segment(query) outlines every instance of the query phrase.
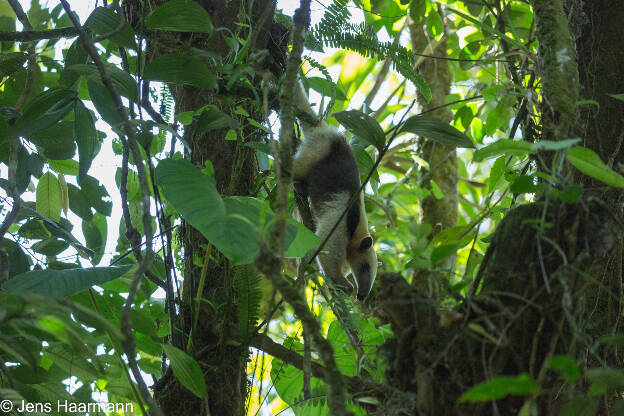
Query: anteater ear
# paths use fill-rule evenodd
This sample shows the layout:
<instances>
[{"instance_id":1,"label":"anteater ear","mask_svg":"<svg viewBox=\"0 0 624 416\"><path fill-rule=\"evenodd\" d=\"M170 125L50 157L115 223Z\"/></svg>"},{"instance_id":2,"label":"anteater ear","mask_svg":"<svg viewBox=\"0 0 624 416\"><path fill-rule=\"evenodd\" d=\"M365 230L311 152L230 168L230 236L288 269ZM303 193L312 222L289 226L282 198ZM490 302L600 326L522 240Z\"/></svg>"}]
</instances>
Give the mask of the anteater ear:
<instances>
[{"instance_id":1,"label":"anteater ear","mask_svg":"<svg viewBox=\"0 0 624 416\"><path fill-rule=\"evenodd\" d=\"M372 246L373 242L373 240L371 236L365 236L361 241L359 246L358 251L362 252L368 249Z\"/></svg>"}]
</instances>

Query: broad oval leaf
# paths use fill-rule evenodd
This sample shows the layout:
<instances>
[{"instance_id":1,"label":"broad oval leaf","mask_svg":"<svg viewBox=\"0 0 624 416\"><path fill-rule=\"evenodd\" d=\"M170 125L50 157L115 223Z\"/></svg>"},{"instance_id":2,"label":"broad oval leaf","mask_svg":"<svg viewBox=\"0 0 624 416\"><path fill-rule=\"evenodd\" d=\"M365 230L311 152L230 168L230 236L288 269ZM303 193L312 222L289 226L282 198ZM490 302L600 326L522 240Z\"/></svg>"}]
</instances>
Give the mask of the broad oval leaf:
<instances>
[{"instance_id":1,"label":"broad oval leaf","mask_svg":"<svg viewBox=\"0 0 624 416\"><path fill-rule=\"evenodd\" d=\"M216 88L217 84L213 74L203 63L200 58L195 56L179 54L168 54L157 57L147 65L143 73L144 78L148 80L166 82L175 84L188 85L207 88Z\"/></svg>"},{"instance_id":2,"label":"broad oval leaf","mask_svg":"<svg viewBox=\"0 0 624 416\"><path fill-rule=\"evenodd\" d=\"M521 374L517 376L504 376L496 377L488 381L478 384L460 396L459 402L478 402L496 400L511 395L531 395L539 392L539 385L529 374Z\"/></svg>"},{"instance_id":3,"label":"broad oval leaf","mask_svg":"<svg viewBox=\"0 0 624 416\"><path fill-rule=\"evenodd\" d=\"M88 18L84 25L84 26L98 35L106 35L115 32L119 26L121 17L110 8L104 7L97 7ZM124 21L122 30L110 37L110 39L122 46L136 49L136 43L134 39L134 32L128 23Z\"/></svg>"},{"instance_id":4,"label":"broad oval leaf","mask_svg":"<svg viewBox=\"0 0 624 416\"><path fill-rule=\"evenodd\" d=\"M4 53L0 55L0 79L9 76L18 71L22 68L27 58L26 54L22 52L14 52L10 53Z\"/></svg>"},{"instance_id":5,"label":"broad oval leaf","mask_svg":"<svg viewBox=\"0 0 624 416\"><path fill-rule=\"evenodd\" d=\"M79 179L82 179L87 173L90 167L95 154L96 145L98 139L93 118L90 111L84 105L81 100L76 100L74 108L75 119L74 126L74 135L78 146L79 166Z\"/></svg>"},{"instance_id":6,"label":"broad oval leaf","mask_svg":"<svg viewBox=\"0 0 624 416\"><path fill-rule=\"evenodd\" d=\"M205 380L199 364L189 355L185 352L169 344L162 344L163 350L169 359L173 373L183 386L187 388L191 392L201 399L205 396L206 392Z\"/></svg>"},{"instance_id":7,"label":"broad oval leaf","mask_svg":"<svg viewBox=\"0 0 624 416\"><path fill-rule=\"evenodd\" d=\"M61 298L87 289L94 285L100 285L121 276L130 271L133 265L126 265L122 266L100 267L62 270L40 270L32 271L20 274L4 282L2 288L7 291L15 294L25 292L35 293L46 297Z\"/></svg>"},{"instance_id":8,"label":"broad oval leaf","mask_svg":"<svg viewBox=\"0 0 624 416\"><path fill-rule=\"evenodd\" d=\"M524 155L536 152L532 147L532 144L528 142L519 140L500 139L491 144L479 149L474 152L473 158L477 163L487 158L503 155Z\"/></svg>"},{"instance_id":9,"label":"broad oval leaf","mask_svg":"<svg viewBox=\"0 0 624 416\"><path fill-rule=\"evenodd\" d=\"M210 16L198 2L186 0L172 0L159 6L145 18L146 27L150 29L174 31L187 32L191 32L212 33L213 28Z\"/></svg>"},{"instance_id":10,"label":"broad oval leaf","mask_svg":"<svg viewBox=\"0 0 624 416\"><path fill-rule=\"evenodd\" d=\"M34 243L32 247L31 247L33 251L48 256L55 256L59 254L69 247L69 245L66 241L53 238Z\"/></svg>"},{"instance_id":11,"label":"broad oval leaf","mask_svg":"<svg viewBox=\"0 0 624 416\"><path fill-rule=\"evenodd\" d=\"M121 118L118 112L115 104L109 92L101 82L87 79L87 83L90 99L92 100L93 104L97 111L106 122L113 127L118 126L121 122Z\"/></svg>"},{"instance_id":12,"label":"broad oval leaf","mask_svg":"<svg viewBox=\"0 0 624 416\"><path fill-rule=\"evenodd\" d=\"M61 121L46 128L32 133L30 137L30 141L37 145L42 154L49 159L58 160L70 159L75 155L76 147L74 137L74 123L69 121Z\"/></svg>"},{"instance_id":13,"label":"broad oval leaf","mask_svg":"<svg viewBox=\"0 0 624 416\"><path fill-rule=\"evenodd\" d=\"M367 143L372 145L381 151L385 145L385 134L377 121L371 117L357 110L351 110L349 111L344 111L332 114L337 120L337 121L349 131Z\"/></svg>"},{"instance_id":14,"label":"broad oval leaf","mask_svg":"<svg viewBox=\"0 0 624 416\"><path fill-rule=\"evenodd\" d=\"M36 209L43 215L57 222L60 220L60 215L62 208L62 193L59 181L51 172L46 172L39 180L36 191Z\"/></svg>"},{"instance_id":15,"label":"broad oval leaf","mask_svg":"<svg viewBox=\"0 0 624 416\"><path fill-rule=\"evenodd\" d=\"M581 172L598 180L612 186L624 189L624 177L605 165L597 154L592 150L582 147L576 147L567 151L566 155L566 159Z\"/></svg>"},{"instance_id":16,"label":"broad oval leaf","mask_svg":"<svg viewBox=\"0 0 624 416\"><path fill-rule=\"evenodd\" d=\"M113 65L110 65L105 68L106 73L110 79L117 93L134 101L138 101L138 88L137 83L132 76L125 71ZM101 74L95 65L91 64L76 64L68 67L67 69L84 76L88 79L97 82L101 82Z\"/></svg>"},{"instance_id":17,"label":"broad oval leaf","mask_svg":"<svg viewBox=\"0 0 624 416\"><path fill-rule=\"evenodd\" d=\"M9 129L9 137L29 136L34 132L45 128L60 120L72 109L76 94L74 91L63 89L53 88L45 91L32 99L24 109L21 115Z\"/></svg>"},{"instance_id":18,"label":"broad oval leaf","mask_svg":"<svg viewBox=\"0 0 624 416\"><path fill-rule=\"evenodd\" d=\"M473 148L475 147L470 138L458 130L454 127L435 118L422 115L418 115L410 118L405 121L400 128L400 133L405 133L409 132L447 146L459 148Z\"/></svg>"}]
</instances>

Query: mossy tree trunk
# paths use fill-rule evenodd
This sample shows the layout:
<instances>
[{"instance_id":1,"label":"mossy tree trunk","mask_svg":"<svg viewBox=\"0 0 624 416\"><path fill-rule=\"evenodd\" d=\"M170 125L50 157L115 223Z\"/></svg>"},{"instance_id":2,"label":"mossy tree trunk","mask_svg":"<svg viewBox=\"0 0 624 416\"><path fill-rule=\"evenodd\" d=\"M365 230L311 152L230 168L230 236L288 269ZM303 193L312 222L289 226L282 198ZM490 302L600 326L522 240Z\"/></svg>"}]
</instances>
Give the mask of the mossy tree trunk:
<instances>
[{"instance_id":1,"label":"mossy tree trunk","mask_svg":"<svg viewBox=\"0 0 624 416\"><path fill-rule=\"evenodd\" d=\"M443 230L457 225L458 211L458 192L457 188L458 174L456 149L427 140L422 142L420 150L422 158L428 162L430 168L421 172L426 178L421 185L432 193L424 199L422 206L422 222L433 226L430 239ZM451 76L448 61L441 59L416 59L421 62L416 69L426 80L431 90L431 100L427 102L422 95L418 94L420 111L426 111L442 106L450 92ZM419 23L410 21L409 28L412 48L415 52L444 57L447 51L447 44L444 37L438 42L430 37L425 29L424 20ZM429 271L417 273L412 283L421 290L435 298L439 298L440 286L446 287L449 275L454 269L455 257L451 256L436 266L441 270L436 279ZM433 111L428 115L447 123L452 121L452 111L446 106ZM432 191L432 186L437 186L443 194L442 198L435 197Z\"/></svg>"},{"instance_id":2,"label":"mossy tree trunk","mask_svg":"<svg viewBox=\"0 0 624 416\"><path fill-rule=\"evenodd\" d=\"M202 369L207 389L206 398L201 400L185 389L171 373L166 374L156 385L155 396L166 415L200 415L239 416L244 414L249 385L245 374L250 348L238 337L235 287L233 268L229 261L210 246L201 233L187 224L183 224L179 233L184 257L182 301L178 313L180 318L177 323L182 345L176 345L195 356ZM226 128L197 134L188 134L195 126L186 126L185 139L189 142L188 157L198 168L204 168L208 161L213 165L218 192L223 196L252 194L258 171L255 153L245 142L266 140L266 133L250 124L237 108L241 108L257 121L262 122L266 116L261 104L252 94L246 96L222 89L217 91L189 86L169 85L175 104L176 113L196 110L206 105L212 104L241 123L238 140L225 140ZM283 27L275 26L273 19L275 4L272 0L260 0L252 3L217 0L197 1L211 16L214 27L230 29L216 32L208 38L205 34L143 31L147 41L146 62L166 53L191 53L194 48L218 54L226 62L235 53L225 39L233 32L243 39L254 39L246 55L251 58L259 51L268 51L253 82L258 91L262 91L260 70L279 78L285 50L274 42L286 39ZM129 1L125 3L127 13L139 17L133 20L136 25L151 9L142 9L139 1ZM253 34L235 23L244 20L245 15ZM195 302L199 289L202 301L197 312ZM158 0L149 3L152 9L165 2ZM195 312L198 314L197 325L191 335ZM200 290L202 273L204 283Z\"/></svg>"},{"instance_id":3,"label":"mossy tree trunk","mask_svg":"<svg viewBox=\"0 0 624 416\"><path fill-rule=\"evenodd\" d=\"M438 303L408 285L400 275L386 274L380 276L380 296L393 299L384 312L396 336L384 346L390 364L387 375L389 384L403 391L415 393L414 411L430 415L508 415L534 411L540 414L560 414L563 407L574 398L593 400L606 412L615 398L606 394L599 399L588 397L586 383L563 383L560 374L549 367L549 361L554 355L565 354L585 369L607 365L621 369L623 357L616 347L605 345L596 348L599 337L622 332L622 193L579 174L559 176L564 187L572 184L567 177L583 183L584 193L578 204L567 204L549 194L534 203L519 206L508 212L493 236L477 277L480 291L450 312L440 312ZM624 55L620 46L623 33L624 10L606 2L568 2L578 9L565 10L561 1L535 0L533 4L540 50L539 59L543 91L541 139L558 140L579 136L586 147L594 149L606 163L616 168L622 163L624 133L624 105L606 94L624 92ZM497 376L516 376L526 372L539 383L541 393L535 397L510 395L502 399L480 404L458 403L459 396L474 385ZM582 106L578 119L577 90L581 98L599 101L600 107ZM557 167L552 161L542 166L548 170Z\"/></svg>"}]
</instances>

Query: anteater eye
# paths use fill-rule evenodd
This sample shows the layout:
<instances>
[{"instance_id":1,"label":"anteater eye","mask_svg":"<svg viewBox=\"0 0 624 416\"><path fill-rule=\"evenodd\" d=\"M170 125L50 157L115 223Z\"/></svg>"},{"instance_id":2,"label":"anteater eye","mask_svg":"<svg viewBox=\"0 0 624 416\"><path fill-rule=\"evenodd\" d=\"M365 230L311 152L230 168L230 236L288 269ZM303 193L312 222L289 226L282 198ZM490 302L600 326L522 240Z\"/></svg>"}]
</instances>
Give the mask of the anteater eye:
<instances>
[{"instance_id":1,"label":"anteater eye","mask_svg":"<svg viewBox=\"0 0 624 416\"><path fill-rule=\"evenodd\" d=\"M360 245L358 250L360 251L364 251L368 249L372 246L373 242L373 241L372 237L368 236L366 237L365 237L361 240Z\"/></svg>"}]
</instances>

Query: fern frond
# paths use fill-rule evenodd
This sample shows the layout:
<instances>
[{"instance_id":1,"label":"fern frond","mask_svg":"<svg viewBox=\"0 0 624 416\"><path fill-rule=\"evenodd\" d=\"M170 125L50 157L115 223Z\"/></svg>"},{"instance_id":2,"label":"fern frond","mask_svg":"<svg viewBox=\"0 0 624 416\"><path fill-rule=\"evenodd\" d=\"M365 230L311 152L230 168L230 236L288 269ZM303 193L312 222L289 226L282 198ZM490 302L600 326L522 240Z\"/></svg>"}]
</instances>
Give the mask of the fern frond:
<instances>
[{"instance_id":1,"label":"fern frond","mask_svg":"<svg viewBox=\"0 0 624 416\"><path fill-rule=\"evenodd\" d=\"M326 66L323 65L310 56L307 55L302 58L309 63L311 67L319 70L327 81L331 88L330 100L323 112L323 114L319 114L319 119L323 120L327 118L333 107L336 100L336 87Z\"/></svg>"},{"instance_id":2,"label":"fern frond","mask_svg":"<svg viewBox=\"0 0 624 416\"><path fill-rule=\"evenodd\" d=\"M431 92L423 77L414 71L415 54L402 46L391 42L380 42L374 29L366 23L356 24L350 23L351 14L346 5L349 0L335 0L328 8L320 22L312 28L310 37L319 42L335 48L340 48L356 52L365 57L370 57L381 60L389 58L397 71L412 83L428 101L431 97Z\"/></svg>"},{"instance_id":3,"label":"fern frond","mask_svg":"<svg viewBox=\"0 0 624 416\"><path fill-rule=\"evenodd\" d=\"M238 315L238 321L239 335L241 339L246 339L255 328L259 317L259 308L261 299L260 280L260 276L251 265L234 266L234 284L237 292L236 303Z\"/></svg>"}]
</instances>

